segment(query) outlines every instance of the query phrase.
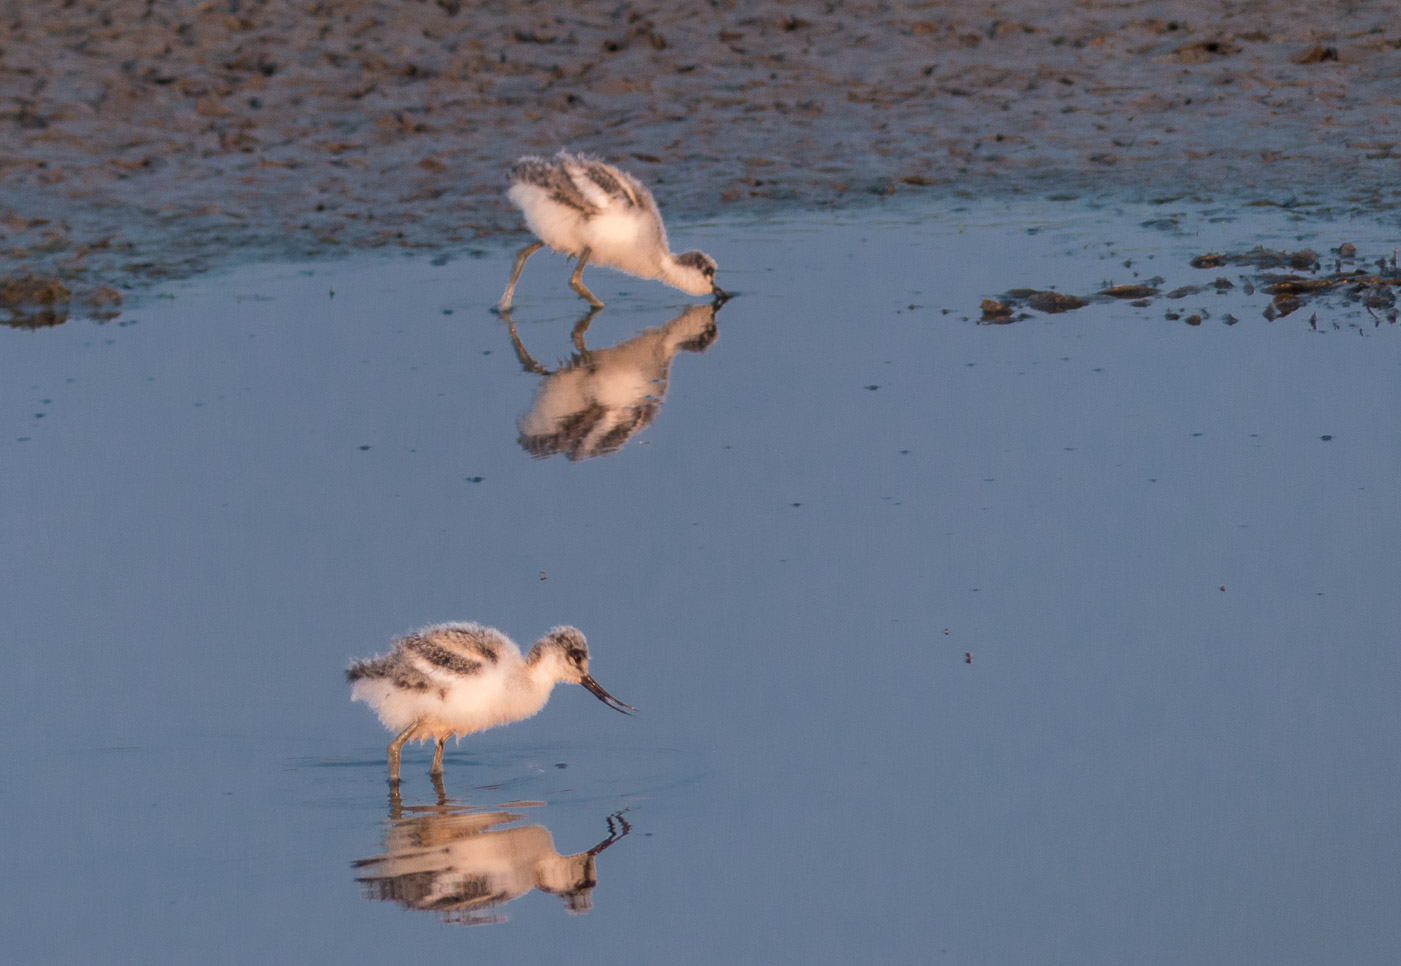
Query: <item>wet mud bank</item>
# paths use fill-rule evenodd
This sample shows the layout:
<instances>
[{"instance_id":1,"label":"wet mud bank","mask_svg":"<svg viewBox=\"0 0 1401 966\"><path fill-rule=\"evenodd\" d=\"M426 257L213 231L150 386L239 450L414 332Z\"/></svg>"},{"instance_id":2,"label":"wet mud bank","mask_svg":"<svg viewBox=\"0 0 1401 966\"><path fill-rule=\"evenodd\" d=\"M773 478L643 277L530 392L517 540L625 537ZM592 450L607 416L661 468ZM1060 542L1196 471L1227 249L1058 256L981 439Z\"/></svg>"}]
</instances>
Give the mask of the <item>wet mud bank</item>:
<instances>
[{"instance_id":1,"label":"wet mud bank","mask_svg":"<svg viewBox=\"0 0 1401 966\"><path fill-rule=\"evenodd\" d=\"M1401 190L1397 182L1401 17L1379 4L1327 8L1305 3L1018 2L683 4L390 2L91 2L64 5L0 3L0 243L10 307L35 319L111 313L124 291L232 261L266 257L322 257L377 246L459 253L520 225L502 194L503 170L515 156L567 147L624 163L651 185L670 218L870 204L917 195L1119 196L1136 201L1193 196L1395 218Z\"/></svg>"}]
</instances>

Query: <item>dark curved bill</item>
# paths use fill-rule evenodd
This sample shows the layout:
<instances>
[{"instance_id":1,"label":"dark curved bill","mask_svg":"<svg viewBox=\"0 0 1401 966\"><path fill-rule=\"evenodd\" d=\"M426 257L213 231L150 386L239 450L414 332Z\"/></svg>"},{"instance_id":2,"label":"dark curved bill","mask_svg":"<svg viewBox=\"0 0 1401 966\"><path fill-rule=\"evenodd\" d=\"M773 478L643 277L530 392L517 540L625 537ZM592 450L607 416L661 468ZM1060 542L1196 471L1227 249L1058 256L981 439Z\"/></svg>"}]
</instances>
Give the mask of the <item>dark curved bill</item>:
<instances>
[{"instance_id":1,"label":"dark curved bill","mask_svg":"<svg viewBox=\"0 0 1401 966\"><path fill-rule=\"evenodd\" d=\"M600 700L611 708L625 714L633 714L637 709L623 703L604 690L590 675L585 674L581 679L580 683Z\"/></svg>"}]
</instances>

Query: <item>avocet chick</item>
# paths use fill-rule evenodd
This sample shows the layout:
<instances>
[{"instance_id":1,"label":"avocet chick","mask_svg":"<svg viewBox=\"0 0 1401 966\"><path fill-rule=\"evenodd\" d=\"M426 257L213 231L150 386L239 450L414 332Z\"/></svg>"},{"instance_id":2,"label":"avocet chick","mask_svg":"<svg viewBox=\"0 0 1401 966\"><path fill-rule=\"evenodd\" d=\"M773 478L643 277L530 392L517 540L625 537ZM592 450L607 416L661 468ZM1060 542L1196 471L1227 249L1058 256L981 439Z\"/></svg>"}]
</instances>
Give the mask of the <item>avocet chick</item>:
<instances>
[{"instance_id":1,"label":"avocet chick","mask_svg":"<svg viewBox=\"0 0 1401 966\"><path fill-rule=\"evenodd\" d=\"M517 645L496 629L467 621L434 625L396 639L386 655L354 662L346 672L354 700L364 701L374 709L384 725L397 735L387 748L390 783L399 781L400 749L405 742L435 740L436 746L429 774L441 776L444 741L533 716L543 708L555 683L579 683L610 707L626 714L637 710L608 694L588 673L588 651L585 636L571 625L552 628L523 658Z\"/></svg>"},{"instance_id":2,"label":"avocet chick","mask_svg":"<svg viewBox=\"0 0 1401 966\"><path fill-rule=\"evenodd\" d=\"M578 260L569 284L579 296L597 308L603 305L581 282L581 272L589 260L642 278L655 279L693 295L713 294L719 302L730 296L714 283L717 264L708 254L693 250L674 255L670 252L663 222L650 191L632 175L602 161L561 151L552 159L529 156L521 158L510 170L509 198L522 212L528 226L539 240L522 248L516 255L510 280L497 306L499 312L510 309L513 292L527 259L543 245Z\"/></svg>"}]
</instances>

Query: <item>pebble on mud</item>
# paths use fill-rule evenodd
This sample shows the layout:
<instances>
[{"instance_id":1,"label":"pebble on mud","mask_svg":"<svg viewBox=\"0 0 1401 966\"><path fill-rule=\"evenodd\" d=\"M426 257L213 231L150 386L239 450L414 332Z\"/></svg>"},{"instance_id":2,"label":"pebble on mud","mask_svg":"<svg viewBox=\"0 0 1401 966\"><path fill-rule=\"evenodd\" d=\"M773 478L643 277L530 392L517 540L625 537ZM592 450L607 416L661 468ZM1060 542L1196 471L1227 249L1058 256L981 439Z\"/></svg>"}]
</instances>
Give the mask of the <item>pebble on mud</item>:
<instances>
[{"instance_id":1,"label":"pebble on mud","mask_svg":"<svg viewBox=\"0 0 1401 966\"><path fill-rule=\"evenodd\" d=\"M1339 280L1326 278L1320 279L1304 279L1293 277L1264 276L1261 280L1267 283L1263 288L1266 293L1274 296L1316 292L1327 290L1337 284Z\"/></svg>"},{"instance_id":2,"label":"pebble on mud","mask_svg":"<svg viewBox=\"0 0 1401 966\"><path fill-rule=\"evenodd\" d=\"M69 291L62 281L56 278L27 275L0 281L0 305L11 307L51 305L69 300Z\"/></svg>"},{"instance_id":3,"label":"pebble on mud","mask_svg":"<svg viewBox=\"0 0 1401 966\"><path fill-rule=\"evenodd\" d=\"M1186 65L1203 64L1216 58L1232 56L1241 52L1241 46L1226 38L1219 38L1181 45L1170 55L1170 59L1178 63Z\"/></svg>"},{"instance_id":4,"label":"pebble on mud","mask_svg":"<svg viewBox=\"0 0 1401 966\"><path fill-rule=\"evenodd\" d=\"M998 320L1008 320L1012 314L1012 307L993 299L983 299L980 304L983 320L987 321Z\"/></svg>"},{"instance_id":5,"label":"pebble on mud","mask_svg":"<svg viewBox=\"0 0 1401 966\"><path fill-rule=\"evenodd\" d=\"M1291 57L1291 62L1298 65L1312 64L1331 61L1335 62L1339 61L1339 56L1336 48L1319 44L1315 44L1309 48Z\"/></svg>"},{"instance_id":6,"label":"pebble on mud","mask_svg":"<svg viewBox=\"0 0 1401 966\"><path fill-rule=\"evenodd\" d=\"M87 294L82 300L82 304L91 308L101 308L121 305L123 301L123 296L118 290L109 286L99 286Z\"/></svg>"},{"instance_id":7,"label":"pebble on mud","mask_svg":"<svg viewBox=\"0 0 1401 966\"><path fill-rule=\"evenodd\" d=\"M1058 313L1081 308L1088 304L1086 300L1073 295L1069 295L1052 291L1038 291L1029 296L1027 300L1028 306L1039 311L1050 313Z\"/></svg>"},{"instance_id":8,"label":"pebble on mud","mask_svg":"<svg viewBox=\"0 0 1401 966\"><path fill-rule=\"evenodd\" d=\"M19 328L40 328L58 325L68 321L67 307L70 296L68 288L59 279L29 274L0 281L0 306L9 310L11 316L5 321L8 325Z\"/></svg>"}]
</instances>

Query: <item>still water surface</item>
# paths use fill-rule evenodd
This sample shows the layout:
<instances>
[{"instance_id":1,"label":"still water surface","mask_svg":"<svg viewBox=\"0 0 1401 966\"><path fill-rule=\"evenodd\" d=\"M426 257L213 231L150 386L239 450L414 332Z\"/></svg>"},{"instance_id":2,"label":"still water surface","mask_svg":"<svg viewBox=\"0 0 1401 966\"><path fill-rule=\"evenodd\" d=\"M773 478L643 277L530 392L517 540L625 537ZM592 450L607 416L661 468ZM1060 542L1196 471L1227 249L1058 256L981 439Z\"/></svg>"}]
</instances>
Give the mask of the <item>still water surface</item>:
<instances>
[{"instance_id":1,"label":"still water surface","mask_svg":"<svg viewBox=\"0 0 1401 966\"><path fill-rule=\"evenodd\" d=\"M115 323L0 333L0 532L6 699L0 706L4 949L20 963L458 961L611 963L1389 963L1401 955L1401 863L1396 554L1401 527L1401 332L1342 305L1267 322L1242 287L1185 298L1196 328L1119 300L1003 326L976 325L978 300L1022 285L1083 293L1161 273L1168 287L1211 281L1185 264L1204 251L1339 245L1390 253L1388 228L1184 208L1173 230L1140 226L1162 211L1028 202L671 228L678 244L709 250L737 298L713 314L658 286L596 270L586 281L609 306L578 333L596 366L571 365L581 311L562 260L540 255L523 281L510 325L491 314L510 256L253 266L174 285ZM449 746L441 796L427 777L428 749L406 751L402 800L387 793L383 730L343 685L348 659L383 651L393 635L436 620L483 620L527 645L556 623L588 634L595 674L642 713L625 719L568 686L536 718Z\"/></svg>"}]
</instances>

